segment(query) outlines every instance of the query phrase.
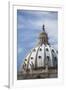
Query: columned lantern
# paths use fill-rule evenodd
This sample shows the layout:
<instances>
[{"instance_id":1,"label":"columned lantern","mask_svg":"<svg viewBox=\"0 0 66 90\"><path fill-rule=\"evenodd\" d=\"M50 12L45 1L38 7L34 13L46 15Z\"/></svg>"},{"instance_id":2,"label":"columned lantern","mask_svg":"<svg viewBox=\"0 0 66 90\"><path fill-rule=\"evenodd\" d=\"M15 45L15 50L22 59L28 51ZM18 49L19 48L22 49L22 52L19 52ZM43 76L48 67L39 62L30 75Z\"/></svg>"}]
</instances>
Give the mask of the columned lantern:
<instances>
[{"instance_id":1,"label":"columned lantern","mask_svg":"<svg viewBox=\"0 0 66 90\"><path fill-rule=\"evenodd\" d=\"M44 24L42 29L44 30L40 33L39 38L39 40L41 45L44 44L46 44L44 45L48 44L48 36L46 32L45 31L45 27Z\"/></svg>"}]
</instances>

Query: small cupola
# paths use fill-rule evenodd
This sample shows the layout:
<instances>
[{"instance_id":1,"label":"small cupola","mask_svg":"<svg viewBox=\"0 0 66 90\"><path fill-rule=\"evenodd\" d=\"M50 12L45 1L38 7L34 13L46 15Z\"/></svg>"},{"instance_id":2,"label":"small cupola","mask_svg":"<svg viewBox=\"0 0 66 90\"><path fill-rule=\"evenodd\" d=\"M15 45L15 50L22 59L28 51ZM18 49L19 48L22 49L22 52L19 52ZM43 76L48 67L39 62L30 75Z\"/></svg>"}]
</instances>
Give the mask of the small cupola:
<instances>
[{"instance_id":1,"label":"small cupola","mask_svg":"<svg viewBox=\"0 0 66 90\"><path fill-rule=\"evenodd\" d=\"M39 44L42 44L40 45L44 44L48 44L48 36L46 32L45 31L45 25L42 26L42 31L39 35Z\"/></svg>"}]
</instances>

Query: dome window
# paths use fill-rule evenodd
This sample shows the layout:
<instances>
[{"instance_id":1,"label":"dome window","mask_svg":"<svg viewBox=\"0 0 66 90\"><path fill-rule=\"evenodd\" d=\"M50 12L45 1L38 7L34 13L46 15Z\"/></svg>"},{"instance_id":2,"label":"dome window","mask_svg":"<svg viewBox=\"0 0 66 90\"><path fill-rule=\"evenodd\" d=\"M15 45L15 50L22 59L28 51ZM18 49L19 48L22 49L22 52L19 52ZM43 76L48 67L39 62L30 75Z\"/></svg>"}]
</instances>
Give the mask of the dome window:
<instances>
[{"instance_id":1,"label":"dome window","mask_svg":"<svg viewBox=\"0 0 66 90\"><path fill-rule=\"evenodd\" d=\"M49 56L47 56L48 61L49 60Z\"/></svg>"},{"instance_id":2,"label":"dome window","mask_svg":"<svg viewBox=\"0 0 66 90\"><path fill-rule=\"evenodd\" d=\"M53 48L52 51L53 52L54 52Z\"/></svg>"},{"instance_id":3,"label":"dome window","mask_svg":"<svg viewBox=\"0 0 66 90\"><path fill-rule=\"evenodd\" d=\"M37 56L39 57L40 60L41 58L41 56Z\"/></svg>"},{"instance_id":4,"label":"dome window","mask_svg":"<svg viewBox=\"0 0 66 90\"><path fill-rule=\"evenodd\" d=\"M48 48L46 48L46 51L48 51Z\"/></svg>"},{"instance_id":5,"label":"dome window","mask_svg":"<svg viewBox=\"0 0 66 90\"><path fill-rule=\"evenodd\" d=\"M55 62L57 59L57 57L54 57Z\"/></svg>"},{"instance_id":6,"label":"dome window","mask_svg":"<svg viewBox=\"0 0 66 90\"><path fill-rule=\"evenodd\" d=\"M30 58L33 59L33 57Z\"/></svg>"},{"instance_id":7,"label":"dome window","mask_svg":"<svg viewBox=\"0 0 66 90\"><path fill-rule=\"evenodd\" d=\"M42 51L41 47L40 50L41 51Z\"/></svg>"}]
</instances>

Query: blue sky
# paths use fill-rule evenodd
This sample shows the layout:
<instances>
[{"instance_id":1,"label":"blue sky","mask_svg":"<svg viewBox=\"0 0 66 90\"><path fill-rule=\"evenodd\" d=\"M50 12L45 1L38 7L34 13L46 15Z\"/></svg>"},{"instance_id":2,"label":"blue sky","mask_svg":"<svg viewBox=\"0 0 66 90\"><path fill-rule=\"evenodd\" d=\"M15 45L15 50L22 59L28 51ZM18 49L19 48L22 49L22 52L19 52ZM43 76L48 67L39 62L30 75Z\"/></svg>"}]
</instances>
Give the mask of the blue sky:
<instances>
[{"instance_id":1,"label":"blue sky","mask_svg":"<svg viewBox=\"0 0 66 90\"><path fill-rule=\"evenodd\" d=\"M45 27L46 30L45 30L48 35L49 39L49 43L55 48L57 49L58 47L57 43L58 45L58 13L55 11L43 11L29 10L17 10L17 69L19 69L19 68L28 52L32 49L31 48L35 47L37 43L39 34L42 30L42 26L44 23Z\"/></svg>"}]
</instances>

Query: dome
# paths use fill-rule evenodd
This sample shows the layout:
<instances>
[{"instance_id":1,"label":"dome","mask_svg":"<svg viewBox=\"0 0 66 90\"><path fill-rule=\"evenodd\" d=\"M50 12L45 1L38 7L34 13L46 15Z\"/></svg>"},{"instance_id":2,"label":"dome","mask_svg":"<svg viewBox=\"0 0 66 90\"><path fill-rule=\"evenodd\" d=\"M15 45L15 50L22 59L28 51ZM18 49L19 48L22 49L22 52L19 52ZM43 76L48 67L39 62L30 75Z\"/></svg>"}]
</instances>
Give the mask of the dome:
<instances>
[{"instance_id":1,"label":"dome","mask_svg":"<svg viewBox=\"0 0 66 90\"><path fill-rule=\"evenodd\" d=\"M32 49L31 51L26 57L24 61L24 64L22 64L26 67L23 69L30 69L33 68L31 69L45 68L47 64L49 69L51 67L56 67L57 65L57 51L53 48L48 45L41 44L43 45L39 45Z\"/></svg>"},{"instance_id":2,"label":"dome","mask_svg":"<svg viewBox=\"0 0 66 90\"><path fill-rule=\"evenodd\" d=\"M39 35L39 42L37 46L31 50L25 58L23 63L22 68L24 70L36 70L41 68L44 69L47 67L50 68L56 68L57 66L57 59L58 59L57 55L57 51L52 47L51 46L50 44L49 46L48 37L48 36L46 32L45 33L45 28L43 24L43 30Z\"/></svg>"}]
</instances>

